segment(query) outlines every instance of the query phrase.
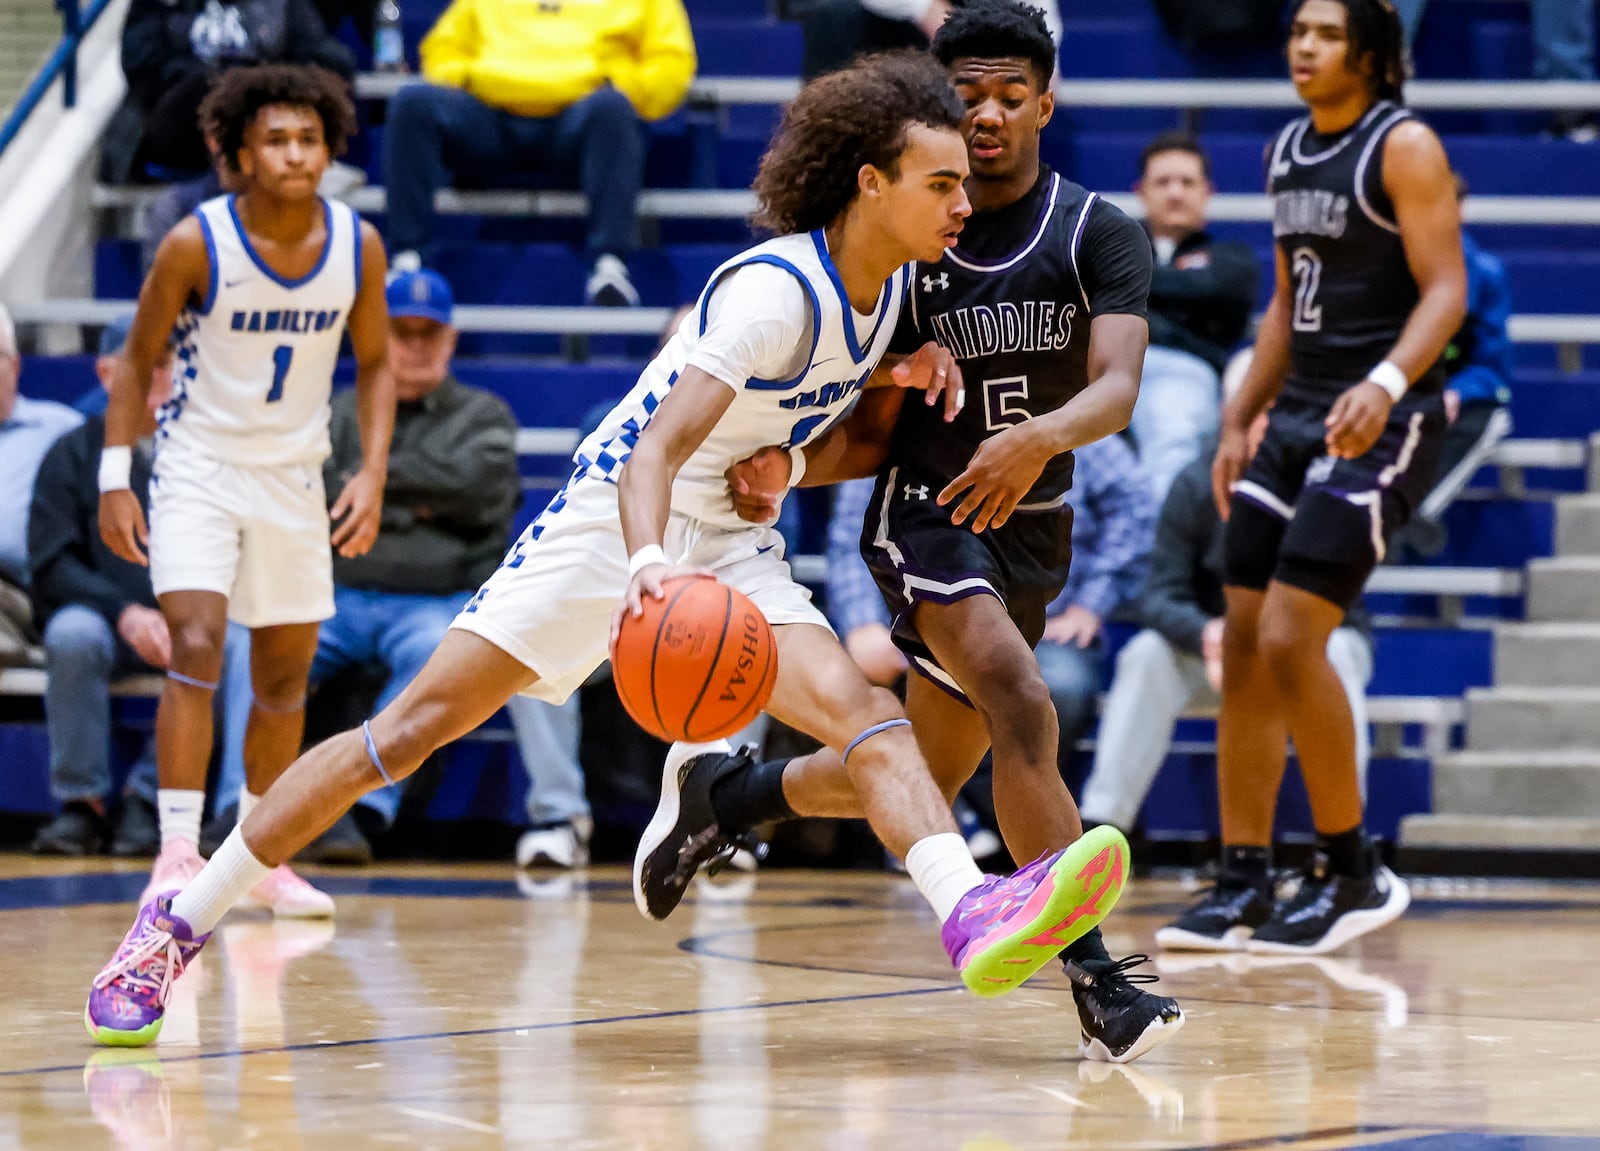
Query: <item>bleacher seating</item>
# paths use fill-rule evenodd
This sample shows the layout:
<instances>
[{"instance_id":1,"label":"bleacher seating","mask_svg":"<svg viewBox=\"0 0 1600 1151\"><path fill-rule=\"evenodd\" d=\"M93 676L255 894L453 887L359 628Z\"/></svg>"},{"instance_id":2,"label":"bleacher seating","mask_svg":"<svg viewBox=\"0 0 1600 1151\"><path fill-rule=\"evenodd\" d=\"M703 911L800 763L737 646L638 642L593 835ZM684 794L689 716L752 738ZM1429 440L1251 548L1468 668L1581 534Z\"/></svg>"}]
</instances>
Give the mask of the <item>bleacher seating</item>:
<instances>
[{"instance_id":1,"label":"bleacher seating","mask_svg":"<svg viewBox=\"0 0 1600 1151\"><path fill-rule=\"evenodd\" d=\"M1435 568L1380 570L1368 600L1381 619L1373 694L1385 766L1373 774L1374 822L1390 832L1401 814L1427 808L1427 757L1450 745L1460 724L1460 694L1492 680L1490 632L1478 627L1437 627L1464 619L1522 617L1522 564L1554 552L1551 493L1583 488L1590 435L1600 430L1600 354L1580 326L1563 333L1561 317L1600 316L1600 148L1542 139L1538 91L1518 100L1476 101L1471 87L1416 88L1473 188L1474 233L1507 261L1519 313L1544 313L1519 321L1513 438L1449 516L1452 543ZM507 397L524 428L521 442L530 516L565 475L574 431L590 409L631 387L665 312L697 291L709 271L744 243L749 181L799 64L799 30L772 18L767 0L690 0L703 76L688 108L651 127L645 211L656 246L631 261L649 313L607 317L632 332L591 337L581 345L564 336L592 321L580 312L522 310L580 304L584 268L565 244L582 203L572 193L538 188L444 193L440 265L468 307L458 375ZM1286 120L1280 54L1269 48L1195 59L1168 43L1148 1L1065 0L1062 111L1046 137L1046 158L1095 188L1121 193L1133 183L1139 150L1152 133L1184 122L1196 126L1212 153L1220 191L1218 231L1269 255L1260 185L1264 138ZM1417 51L1418 74L1430 81L1525 80L1529 61L1526 4L1518 0L1437 0ZM1210 720L1197 716L1183 723L1186 752L1169 763L1147 816L1153 829L1195 831L1209 827L1206 741ZM95 198L107 227L94 255L95 295L101 300L129 299L139 287L137 236L146 190L98 189ZM352 198L383 225L381 103L394 79L366 76L361 85L363 126L350 154L373 181ZM30 357L25 378L30 394L70 400L94 382L88 356ZM445 0L414 0L403 7L411 53ZM37 760L38 737L0 729L0 760ZM39 673L10 671L0 677L0 698L38 695ZM1143 106L1125 106L1126 90L1095 83L1137 81ZM1256 82L1163 87L1223 74ZM801 556L800 574L817 579L818 558ZM22 307L18 319L46 319L49 309ZM125 689L135 696L153 689L148 680Z\"/></svg>"}]
</instances>

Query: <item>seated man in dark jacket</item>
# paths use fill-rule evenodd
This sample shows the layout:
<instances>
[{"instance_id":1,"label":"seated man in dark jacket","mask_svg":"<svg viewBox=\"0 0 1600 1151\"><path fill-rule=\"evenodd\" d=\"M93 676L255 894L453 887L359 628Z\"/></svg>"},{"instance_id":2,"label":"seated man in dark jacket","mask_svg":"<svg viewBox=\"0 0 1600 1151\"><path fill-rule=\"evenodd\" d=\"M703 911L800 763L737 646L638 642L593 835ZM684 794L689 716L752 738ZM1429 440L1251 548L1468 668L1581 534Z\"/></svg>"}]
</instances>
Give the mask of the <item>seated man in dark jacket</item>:
<instances>
[{"instance_id":1,"label":"seated man in dark jacket","mask_svg":"<svg viewBox=\"0 0 1600 1151\"><path fill-rule=\"evenodd\" d=\"M498 566L508 546L509 529L522 493L515 446L517 423L508 405L496 395L460 384L449 372L458 332L450 323L454 296L438 273L422 271L399 274L388 287L390 361L398 400L379 535L370 552L353 560L334 556L335 617L323 623L309 681L314 685L352 665L381 665L389 674L376 706L384 708L420 670L470 596ZM392 825L401 804L401 784L364 795L357 807L318 842L318 857L326 862L365 862L371 855L367 835ZM331 428L332 452L324 467L329 492L338 492L362 460L355 389L342 389L333 396ZM219 804L231 803L244 781L244 740L226 734ZM227 706L248 709L252 696L248 666L224 671Z\"/></svg>"},{"instance_id":2,"label":"seated man in dark jacket","mask_svg":"<svg viewBox=\"0 0 1600 1151\"><path fill-rule=\"evenodd\" d=\"M1162 508L1139 610L1145 627L1121 650L1102 714L1091 773L1084 786L1079 807L1085 823L1108 823L1130 832L1167 753L1176 720L1191 703L1218 704L1221 681L1221 649L1224 618L1222 524L1213 498L1211 473L1214 444L1177 476ZM1364 612L1358 604L1329 639L1328 657L1345 687L1357 727L1357 759L1363 783L1370 752L1364 693L1374 665ZM1265 412L1252 430L1254 444L1265 433Z\"/></svg>"},{"instance_id":3,"label":"seated man in dark jacket","mask_svg":"<svg viewBox=\"0 0 1600 1151\"><path fill-rule=\"evenodd\" d=\"M349 78L355 74L355 57L329 32L312 0L132 0L122 34L121 63L129 87L127 105L142 123L136 131L107 134L114 153L119 138L131 147L143 140L138 161L128 155L121 171L108 159L107 179L119 180L141 176L139 161L160 166L166 179L203 176L212 163L198 121L198 106L218 73L233 66L266 63L316 64Z\"/></svg>"},{"instance_id":4,"label":"seated man in dark jacket","mask_svg":"<svg viewBox=\"0 0 1600 1151\"><path fill-rule=\"evenodd\" d=\"M1209 160L1194 136L1179 132L1160 135L1143 151L1141 175L1136 188L1145 208L1145 223L1156 256L1149 302L1150 335L1139 396L1130 425L1154 497L1159 504L1178 472L1201 454L1202 447L1218 430L1220 411L1219 380L1229 356L1245 334L1260 273L1253 253L1243 244L1218 241L1204 229L1212 191Z\"/></svg>"},{"instance_id":5,"label":"seated man in dark jacket","mask_svg":"<svg viewBox=\"0 0 1600 1151\"><path fill-rule=\"evenodd\" d=\"M99 852L107 831L107 803L112 785L110 758L111 714L108 690L113 677L166 669L171 640L155 599L148 569L116 557L102 542L98 524L98 462L104 439L103 415L95 414L56 441L41 464L34 490L28 528L31 591L36 618L42 627L49 679L45 699L50 748L49 776L52 795L64 806L60 815L39 832L32 845L35 853L77 856ZM157 838L154 810L157 786L153 739L130 778L112 848L117 855L153 854ZM130 324L126 318L110 325L103 334L96 369L105 384L115 371ZM152 456L148 433L133 455L132 488L143 507L147 502ZM171 394L170 358L156 367L149 398L151 414L146 433L155 431L154 413Z\"/></svg>"}]
</instances>

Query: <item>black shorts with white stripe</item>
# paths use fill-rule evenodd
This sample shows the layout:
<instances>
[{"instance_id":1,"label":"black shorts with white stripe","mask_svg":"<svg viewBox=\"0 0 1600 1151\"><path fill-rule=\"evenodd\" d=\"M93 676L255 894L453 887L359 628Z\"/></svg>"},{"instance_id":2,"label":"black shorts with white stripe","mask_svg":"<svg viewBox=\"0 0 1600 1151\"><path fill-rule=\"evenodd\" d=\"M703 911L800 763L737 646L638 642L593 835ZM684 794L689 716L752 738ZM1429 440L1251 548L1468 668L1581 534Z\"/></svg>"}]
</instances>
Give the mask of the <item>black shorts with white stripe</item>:
<instances>
[{"instance_id":1,"label":"black shorts with white stripe","mask_svg":"<svg viewBox=\"0 0 1600 1151\"><path fill-rule=\"evenodd\" d=\"M1351 461L1328 456L1325 443L1328 406L1287 395L1280 398L1271 411L1265 436L1235 489L1225 541L1227 581L1231 586L1263 590L1271 580L1288 583L1346 608L1355 601L1375 565L1384 560L1390 535L1406 522L1434 484L1447 424L1440 396L1408 396L1396 405L1379 439L1365 455Z\"/></svg>"},{"instance_id":2,"label":"black shorts with white stripe","mask_svg":"<svg viewBox=\"0 0 1600 1151\"><path fill-rule=\"evenodd\" d=\"M897 465L879 476L863 529L861 551L894 619L893 638L917 672L965 703L967 698L916 633L912 612L917 603L948 604L982 593L997 597L1031 648L1042 637L1048 606L1064 587L1071 558L1072 511L1063 498L1049 508L1015 512L1002 527L978 533L950 521L955 504L941 508L936 501L940 488Z\"/></svg>"}]
</instances>

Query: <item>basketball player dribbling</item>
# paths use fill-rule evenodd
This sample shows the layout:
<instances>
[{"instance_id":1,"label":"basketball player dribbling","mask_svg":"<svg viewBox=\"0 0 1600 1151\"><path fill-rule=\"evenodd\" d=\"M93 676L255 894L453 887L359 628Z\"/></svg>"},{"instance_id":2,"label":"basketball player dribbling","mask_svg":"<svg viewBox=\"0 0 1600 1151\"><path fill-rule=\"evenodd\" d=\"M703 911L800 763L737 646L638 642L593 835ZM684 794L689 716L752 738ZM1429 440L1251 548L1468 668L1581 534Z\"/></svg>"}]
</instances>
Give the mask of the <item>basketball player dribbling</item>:
<instances>
[{"instance_id":1,"label":"basketball player dribbling","mask_svg":"<svg viewBox=\"0 0 1600 1151\"><path fill-rule=\"evenodd\" d=\"M334 614L329 514L320 468L329 451L329 398L342 335L348 330L357 361L364 463L331 507L331 544L348 557L365 553L376 537L395 400L388 371L384 252L375 230L346 206L319 198L318 181L356 123L342 80L320 69L272 66L227 71L207 97L200 115L241 191L206 202L165 236L143 287L119 374L111 387L100 476L102 537L120 557L151 567L152 583L172 637L172 657L156 717L162 848L141 903L199 873L198 834L213 736L213 702L229 618L250 629L254 698L246 735L247 785L239 800L242 818L299 751L307 680L320 622ZM153 364L175 327L179 338L172 400L160 410L148 529L128 485L130 446L137 437ZM279 917L331 916L333 902L280 862L246 894Z\"/></svg>"},{"instance_id":2,"label":"basketball player dribbling","mask_svg":"<svg viewBox=\"0 0 1600 1151\"><path fill-rule=\"evenodd\" d=\"M1032 649L1042 635L1047 608L1066 583L1073 513L1064 500L1073 475L1072 449L1124 428L1134 405L1148 333L1146 312L1153 257L1144 232L1116 208L1040 164L1040 137L1053 112L1054 43L1039 10L1013 0L974 0L949 16L932 43L966 108L962 126L972 171L966 186L974 209L957 245L937 263L913 264L911 294L890 352L906 353L933 338L955 356L970 399L953 421L895 388L807 450L806 485L878 474L861 547L894 618L894 636L914 673L907 683L906 712L935 780L952 799L993 747L995 810L1009 852L1019 861L1062 848L1083 835L1079 814L1058 770L1058 718ZM1096 928L1062 953L1080 1017L1080 1053L1094 1060L1130 1062L1174 1034L1185 1021L1176 1001L1139 988L1141 957L1113 961ZM826 749L813 756L758 766L743 756L705 757L684 782L695 811L708 807L723 833L796 815L786 792L803 791L810 777L844 780L838 755ZM760 453L780 471L772 486L781 489L790 462L784 453ZM759 464L749 477L759 490L770 481Z\"/></svg>"},{"instance_id":3,"label":"basketball player dribbling","mask_svg":"<svg viewBox=\"0 0 1600 1151\"><path fill-rule=\"evenodd\" d=\"M1292 79L1310 114L1286 126L1269 151L1267 181L1274 206L1276 289L1259 331L1250 371L1224 412L1213 480L1225 531L1226 613L1218 755L1223 861L1216 887L1156 937L1163 947L1310 954L1332 950L1399 917L1410 901L1406 884L1381 863L1365 830L1351 712L1325 646L1397 530L1431 486L1446 429L1439 360L1465 313L1466 281L1453 179L1439 138L1401 106L1405 56L1399 21L1388 0L1303 0L1295 12L1287 46ZM1321 844L1293 896L1276 901L1270 873L1270 846L1288 736L1295 744ZM1246 443L1249 425L1272 403L1265 437L1252 460Z\"/></svg>"},{"instance_id":4,"label":"basketball player dribbling","mask_svg":"<svg viewBox=\"0 0 1600 1151\"><path fill-rule=\"evenodd\" d=\"M980 994L999 994L1019 984L1112 909L1126 874L1126 842L1112 829L1041 859L1012 878L984 877L972 860L893 695L869 685L790 574L777 533L741 522L729 498L723 472L735 461L774 441L799 449L847 410L894 335L911 259L936 260L955 239L969 210L959 106L938 64L920 53L870 58L802 90L763 161L756 188L765 221L778 236L737 256L712 276L694 312L575 456L576 471L458 618L428 663L394 703L362 727L315 747L289 769L193 881L144 905L115 956L94 982L86 1010L87 1027L104 1044L137 1046L156 1038L170 989L227 909L277 863L331 824L361 793L412 772L437 747L474 729L519 691L559 703L605 659L617 620L678 575L712 576L747 594L775 628L780 667L768 710L840 751L851 787L838 801L866 812L880 838L900 857L942 924L942 942L967 987ZM926 381L951 367L938 349L925 349L910 365ZM674 772L704 747L680 747L666 769Z\"/></svg>"}]
</instances>

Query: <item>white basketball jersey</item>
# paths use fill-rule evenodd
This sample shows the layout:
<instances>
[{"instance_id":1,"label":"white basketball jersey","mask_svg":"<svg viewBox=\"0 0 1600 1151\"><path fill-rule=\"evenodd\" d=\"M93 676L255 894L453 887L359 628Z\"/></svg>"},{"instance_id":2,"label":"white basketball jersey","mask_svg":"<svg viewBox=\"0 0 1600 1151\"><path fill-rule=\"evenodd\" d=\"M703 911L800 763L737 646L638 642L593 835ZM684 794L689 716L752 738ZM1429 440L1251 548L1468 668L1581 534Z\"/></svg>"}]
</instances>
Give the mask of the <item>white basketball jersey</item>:
<instances>
[{"instance_id":1,"label":"white basketball jersey","mask_svg":"<svg viewBox=\"0 0 1600 1151\"><path fill-rule=\"evenodd\" d=\"M817 437L848 410L886 350L895 329L908 281L908 269L901 267L884 284L875 316L859 325L820 232L782 236L748 249L720 267L710 278L696 308L642 374L637 384L575 452L576 474L615 483L640 434L684 368L705 325L712 291L722 278L739 267L759 263L781 267L799 279L809 295L813 340L803 370L787 380L750 379L738 390L730 407L681 469L673 486L672 511L720 526L747 526L733 512L724 474L728 467L766 445L799 446Z\"/></svg>"},{"instance_id":2,"label":"white basketball jersey","mask_svg":"<svg viewBox=\"0 0 1600 1151\"><path fill-rule=\"evenodd\" d=\"M161 411L157 445L183 446L231 463L255 466L321 462L330 452L329 426L332 379L346 323L360 283L361 239L359 216L347 205L322 200L327 237L322 256L310 273L297 280L284 280L257 255L243 230L232 195L203 202L196 211L207 246L212 278L205 299L184 312L179 322L173 398Z\"/></svg>"}]
</instances>

